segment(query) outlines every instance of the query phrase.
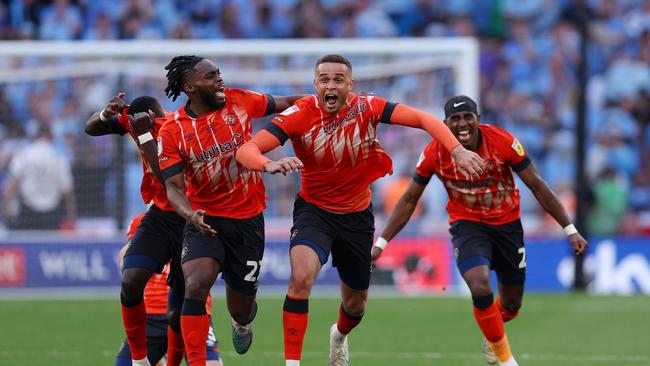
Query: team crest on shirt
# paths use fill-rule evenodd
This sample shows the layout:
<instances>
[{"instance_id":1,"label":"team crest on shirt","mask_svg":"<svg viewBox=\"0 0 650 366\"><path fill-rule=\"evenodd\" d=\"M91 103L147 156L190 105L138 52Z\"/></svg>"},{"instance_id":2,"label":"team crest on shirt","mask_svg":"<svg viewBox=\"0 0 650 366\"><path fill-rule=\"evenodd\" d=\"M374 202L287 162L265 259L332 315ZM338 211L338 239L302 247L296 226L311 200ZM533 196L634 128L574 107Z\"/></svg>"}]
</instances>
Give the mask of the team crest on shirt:
<instances>
[{"instance_id":1,"label":"team crest on shirt","mask_svg":"<svg viewBox=\"0 0 650 366\"><path fill-rule=\"evenodd\" d=\"M232 114L228 114L224 117L224 121L229 125L234 125L236 120L236 116Z\"/></svg>"},{"instance_id":2,"label":"team crest on shirt","mask_svg":"<svg viewBox=\"0 0 650 366\"><path fill-rule=\"evenodd\" d=\"M511 146L519 156L524 156L524 149L520 142L515 138Z\"/></svg>"}]
</instances>

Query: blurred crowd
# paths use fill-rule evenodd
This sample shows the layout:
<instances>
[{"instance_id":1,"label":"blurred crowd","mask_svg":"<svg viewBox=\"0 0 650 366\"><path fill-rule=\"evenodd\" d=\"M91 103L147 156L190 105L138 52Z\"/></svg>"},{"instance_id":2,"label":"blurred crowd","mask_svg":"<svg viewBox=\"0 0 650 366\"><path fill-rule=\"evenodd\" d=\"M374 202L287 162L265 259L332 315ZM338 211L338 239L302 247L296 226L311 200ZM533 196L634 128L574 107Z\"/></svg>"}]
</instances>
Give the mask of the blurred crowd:
<instances>
[{"instance_id":1,"label":"blurred crowd","mask_svg":"<svg viewBox=\"0 0 650 366\"><path fill-rule=\"evenodd\" d=\"M27 40L196 39L321 38L430 37L470 36L480 41L480 110L483 122L503 126L519 138L543 176L571 211L575 208L576 131L580 45L579 22L585 22L588 34L587 113L587 168L589 191L589 214L587 222L591 234L650 234L650 164L645 163L650 154L650 0L301 0L50 0L1 0L0 5L0 39ZM0 181L3 185L3 222L12 229L26 203L11 198L33 196L13 178L26 175L15 152L44 140L51 145L51 154L60 154L63 166L50 174L70 175L60 179L60 189L48 189L60 197L57 209L64 216L63 227L91 218L102 220L118 208L119 185L115 183L117 172L106 168L116 144L110 139L91 139L83 135L83 122L115 93L116 84L99 78L83 77L72 80L31 83L0 83ZM374 200L380 223L412 174L417 158L427 139L420 134L391 127L381 130L381 141L393 156L396 174L374 184ZM440 185L432 184L410 230L437 233L445 229L445 192ZM272 178L269 183L271 191L267 218L289 218L298 180ZM436 112L449 94L418 101L419 90L404 80L404 88L418 91L397 93L382 89L381 84L365 86L377 94ZM531 233L548 234L549 220L526 188L520 184L525 224ZM126 171L127 199L128 216L142 209L137 196L141 171L134 148L129 144ZM127 83L126 90L133 96L149 92L163 98L164 80L158 84ZM282 94L311 92L307 86L289 90L270 90ZM0 67L11 67L13 61L0 57ZM42 135L43 126L48 126L49 135ZM179 107L165 100L166 108ZM413 138L417 143L403 144Z\"/></svg>"}]
</instances>

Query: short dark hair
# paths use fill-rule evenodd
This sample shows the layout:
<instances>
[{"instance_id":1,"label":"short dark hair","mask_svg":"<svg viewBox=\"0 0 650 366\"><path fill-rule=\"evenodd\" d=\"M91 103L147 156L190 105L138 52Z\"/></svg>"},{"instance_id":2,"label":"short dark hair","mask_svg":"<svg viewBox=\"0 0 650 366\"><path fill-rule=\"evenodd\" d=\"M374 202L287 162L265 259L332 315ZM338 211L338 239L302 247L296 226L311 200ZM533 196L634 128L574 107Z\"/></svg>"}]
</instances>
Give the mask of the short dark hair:
<instances>
[{"instance_id":1,"label":"short dark hair","mask_svg":"<svg viewBox=\"0 0 650 366\"><path fill-rule=\"evenodd\" d=\"M341 55L337 54L328 54L323 56L317 60L315 68L317 68L320 64L325 63L338 63L346 65L350 71L351 73L352 71L352 65L350 61L345 57Z\"/></svg>"},{"instance_id":2,"label":"short dark hair","mask_svg":"<svg viewBox=\"0 0 650 366\"><path fill-rule=\"evenodd\" d=\"M141 96L134 99L129 105L128 114L133 115L137 113L144 112L148 112L148 110L152 110L157 115L162 118L161 111L164 117L164 112L160 104L155 97L147 96Z\"/></svg>"},{"instance_id":3,"label":"short dark hair","mask_svg":"<svg viewBox=\"0 0 650 366\"><path fill-rule=\"evenodd\" d=\"M175 56L165 68L168 71L166 75L168 82L168 84L165 90L167 97L171 97L173 102L181 94L184 77L188 71L192 70L194 66L205 58L192 55Z\"/></svg>"}]
</instances>

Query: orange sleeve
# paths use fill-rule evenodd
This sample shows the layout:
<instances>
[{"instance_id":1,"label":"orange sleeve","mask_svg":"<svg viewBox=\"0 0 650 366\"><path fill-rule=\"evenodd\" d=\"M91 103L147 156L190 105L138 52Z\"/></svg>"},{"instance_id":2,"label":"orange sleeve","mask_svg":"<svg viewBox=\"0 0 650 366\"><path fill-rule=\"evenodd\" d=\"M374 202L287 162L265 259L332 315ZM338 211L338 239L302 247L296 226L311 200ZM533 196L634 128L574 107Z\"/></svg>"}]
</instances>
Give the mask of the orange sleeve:
<instances>
[{"instance_id":1,"label":"orange sleeve","mask_svg":"<svg viewBox=\"0 0 650 366\"><path fill-rule=\"evenodd\" d=\"M391 116L391 123L422 129L428 132L431 136L442 144L449 151L451 151L460 144L448 127L440 120L434 116L420 110L401 104L397 104Z\"/></svg>"},{"instance_id":2,"label":"orange sleeve","mask_svg":"<svg viewBox=\"0 0 650 366\"><path fill-rule=\"evenodd\" d=\"M265 153L272 150L281 144L278 138L266 130L263 129L250 140L243 145L237 150L236 157L237 162L249 169L259 171L264 171L264 164L272 160L262 155Z\"/></svg>"}]
</instances>

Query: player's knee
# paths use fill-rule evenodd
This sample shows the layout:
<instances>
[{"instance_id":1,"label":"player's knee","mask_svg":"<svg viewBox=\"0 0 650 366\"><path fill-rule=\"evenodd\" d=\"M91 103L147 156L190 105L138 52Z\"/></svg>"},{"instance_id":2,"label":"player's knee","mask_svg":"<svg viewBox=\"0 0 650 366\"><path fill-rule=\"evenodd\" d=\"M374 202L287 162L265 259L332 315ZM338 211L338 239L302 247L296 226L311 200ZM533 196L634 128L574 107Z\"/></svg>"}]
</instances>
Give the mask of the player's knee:
<instances>
[{"instance_id":1,"label":"player's knee","mask_svg":"<svg viewBox=\"0 0 650 366\"><path fill-rule=\"evenodd\" d=\"M343 306L346 312L347 313L352 316L362 316L365 312L367 304L367 299L359 297L352 298L343 300Z\"/></svg>"},{"instance_id":2,"label":"player's knee","mask_svg":"<svg viewBox=\"0 0 650 366\"><path fill-rule=\"evenodd\" d=\"M468 286L470 290L472 297L483 297L488 296L492 294L492 290L489 281L485 281L479 279L479 280L468 282Z\"/></svg>"},{"instance_id":3,"label":"player's knee","mask_svg":"<svg viewBox=\"0 0 650 366\"><path fill-rule=\"evenodd\" d=\"M207 298L207 295L209 291L209 285L207 285L207 282L196 276L189 276L185 278L185 297L197 299L203 299Z\"/></svg>"},{"instance_id":4,"label":"player's knee","mask_svg":"<svg viewBox=\"0 0 650 366\"><path fill-rule=\"evenodd\" d=\"M508 312L512 313L516 313L521 307L522 303L521 299L517 298L512 298L508 299L501 299L501 303L504 309L505 308Z\"/></svg>"},{"instance_id":5,"label":"player's knee","mask_svg":"<svg viewBox=\"0 0 650 366\"><path fill-rule=\"evenodd\" d=\"M314 279L313 275L307 271L299 270L294 270L291 274L290 284L290 288L297 293L305 293L309 294L313 285Z\"/></svg>"},{"instance_id":6,"label":"player's knee","mask_svg":"<svg viewBox=\"0 0 650 366\"><path fill-rule=\"evenodd\" d=\"M121 291L124 297L131 298L141 296L144 290L144 288L150 276L146 272L138 271L134 271L124 270L121 285Z\"/></svg>"}]
</instances>

